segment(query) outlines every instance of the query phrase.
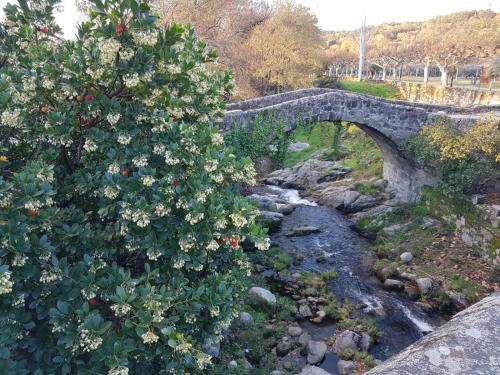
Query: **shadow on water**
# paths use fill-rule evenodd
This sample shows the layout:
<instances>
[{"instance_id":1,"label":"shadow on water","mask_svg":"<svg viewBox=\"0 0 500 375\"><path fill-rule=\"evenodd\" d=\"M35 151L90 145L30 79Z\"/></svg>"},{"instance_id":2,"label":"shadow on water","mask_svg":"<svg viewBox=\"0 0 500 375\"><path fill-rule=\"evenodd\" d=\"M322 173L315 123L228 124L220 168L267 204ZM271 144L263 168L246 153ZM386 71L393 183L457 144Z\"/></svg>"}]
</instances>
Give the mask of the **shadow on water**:
<instances>
[{"instance_id":1,"label":"shadow on water","mask_svg":"<svg viewBox=\"0 0 500 375\"><path fill-rule=\"evenodd\" d=\"M405 348L444 322L443 318L426 314L402 294L390 293L384 290L378 282L373 278L367 263L369 257L367 241L350 229L350 221L336 210L325 207L306 205L299 205L293 213L285 217L281 231L272 235L272 240L288 253L303 255L304 261L298 266L293 266L290 272L299 271L321 272L334 267L338 275L336 279L328 283L328 288L340 301L347 300L359 305L363 305L362 316L369 316L376 320L384 334L382 339L370 352L375 358L383 360ZM301 237L289 237L285 235L290 229L306 225L318 227L322 232ZM311 323L307 323L314 339L324 339L324 335L331 336L335 327L316 327ZM295 199L297 194L288 190L273 188L272 193L284 198L291 195ZM328 259L320 264L316 262L317 256L324 256ZM330 361L325 360L322 366L329 366Z\"/></svg>"}]
</instances>

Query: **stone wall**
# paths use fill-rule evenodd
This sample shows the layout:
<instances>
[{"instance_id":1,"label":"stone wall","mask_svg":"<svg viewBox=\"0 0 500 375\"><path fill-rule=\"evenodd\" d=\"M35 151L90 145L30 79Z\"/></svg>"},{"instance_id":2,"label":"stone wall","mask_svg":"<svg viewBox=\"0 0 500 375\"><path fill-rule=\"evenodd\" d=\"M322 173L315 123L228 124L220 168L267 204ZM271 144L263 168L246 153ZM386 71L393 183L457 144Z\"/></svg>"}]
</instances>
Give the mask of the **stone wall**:
<instances>
[{"instance_id":1,"label":"stone wall","mask_svg":"<svg viewBox=\"0 0 500 375\"><path fill-rule=\"evenodd\" d=\"M495 293L456 315L447 323L402 351L365 374L367 375L487 375L500 374L500 293Z\"/></svg>"},{"instance_id":2,"label":"stone wall","mask_svg":"<svg viewBox=\"0 0 500 375\"><path fill-rule=\"evenodd\" d=\"M500 105L500 92L496 91L474 90L461 88L441 87L429 85L426 87L422 84L403 82L398 84L401 94L404 99L409 101L425 103L430 103L446 105L453 105L462 107L466 107L482 105Z\"/></svg>"}]
</instances>

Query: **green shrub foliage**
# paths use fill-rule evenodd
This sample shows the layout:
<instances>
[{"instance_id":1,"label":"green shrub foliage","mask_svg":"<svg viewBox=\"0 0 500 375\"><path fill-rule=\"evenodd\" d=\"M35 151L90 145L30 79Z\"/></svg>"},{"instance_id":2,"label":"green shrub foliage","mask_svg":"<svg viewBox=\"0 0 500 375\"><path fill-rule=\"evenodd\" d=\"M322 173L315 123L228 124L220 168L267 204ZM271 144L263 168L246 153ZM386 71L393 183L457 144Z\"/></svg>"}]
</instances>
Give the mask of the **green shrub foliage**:
<instances>
[{"instance_id":1,"label":"green shrub foliage","mask_svg":"<svg viewBox=\"0 0 500 375\"><path fill-rule=\"evenodd\" d=\"M272 116L264 117L258 114L253 122L248 127L237 123L228 133L226 139L227 145L231 146L235 154L239 158L250 158L255 161L257 158L268 156L276 167L282 167L287 156L289 146L292 139L291 132L285 132L286 125L284 121L278 120Z\"/></svg>"},{"instance_id":2,"label":"green shrub foliage","mask_svg":"<svg viewBox=\"0 0 500 375\"><path fill-rule=\"evenodd\" d=\"M77 40L64 41L52 14L58 0L19 0L18 5L8 5L0 33L0 123L0 369L6 374L180 374L201 372L211 361L201 346L218 340L232 318L249 266L239 244L246 238L263 251L269 244L264 232L252 222L256 211L235 193L235 184L254 181L254 170L249 160L239 160L226 149L217 125L224 112L223 96L230 92L230 74L217 70L216 56L195 38L192 30L176 24L159 29L146 0L91 0L90 20L80 25Z\"/></svg>"}]
</instances>

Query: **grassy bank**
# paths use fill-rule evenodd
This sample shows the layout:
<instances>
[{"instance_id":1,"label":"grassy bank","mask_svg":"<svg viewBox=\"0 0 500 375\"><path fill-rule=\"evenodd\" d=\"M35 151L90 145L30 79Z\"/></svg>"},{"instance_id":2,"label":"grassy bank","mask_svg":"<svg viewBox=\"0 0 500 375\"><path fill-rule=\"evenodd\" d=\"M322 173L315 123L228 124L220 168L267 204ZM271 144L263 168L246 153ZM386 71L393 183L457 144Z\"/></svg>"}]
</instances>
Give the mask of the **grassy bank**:
<instances>
[{"instance_id":1,"label":"grassy bank","mask_svg":"<svg viewBox=\"0 0 500 375\"><path fill-rule=\"evenodd\" d=\"M331 122L323 122L316 124L296 129L293 134L293 139L297 142L304 142L309 144L309 148L305 150L296 152L289 152L285 160L285 167L290 167L295 165L310 158L314 155L326 160L339 160L343 165L352 169L352 175L356 177L365 177L367 178L381 175L383 162L382 154L379 148L373 140L361 130L354 125L344 124L338 150L335 150L333 145L334 141L335 124Z\"/></svg>"},{"instance_id":2,"label":"grassy bank","mask_svg":"<svg viewBox=\"0 0 500 375\"><path fill-rule=\"evenodd\" d=\"M399 89L395 86L390 84L384 83L372 82L368 82L360 81L362 82L348 80L344 80L339 82L340 88L344 90L356 92L389 99L398 99L400 96Z\"/></svg>"}]
</instances>

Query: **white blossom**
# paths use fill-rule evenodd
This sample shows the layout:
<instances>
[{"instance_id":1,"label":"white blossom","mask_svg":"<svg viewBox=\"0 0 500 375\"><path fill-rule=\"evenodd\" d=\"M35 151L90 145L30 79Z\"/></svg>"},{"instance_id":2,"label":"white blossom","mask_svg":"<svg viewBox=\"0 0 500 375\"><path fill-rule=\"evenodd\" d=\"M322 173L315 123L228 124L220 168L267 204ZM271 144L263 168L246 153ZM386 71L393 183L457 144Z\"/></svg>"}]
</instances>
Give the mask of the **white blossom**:
<instances>
[{"instance_id":1,"label":"white blossom","mask_svg":"<svg viewBox=\"0 0 500 375\"><path fill-rule=\"evenodd\" d=\"M119 113L109 113L106 118L108 121L112 126L116 125L116 124L119 120L121 118L121 114Z\"/></svg>"},{"instance_id":2,"label":"white blossom","mask_svg":"<svg viewBox=\"0 0 500 375\"><path fill-rule=\"evenodd\" d=\"M148 331L142 335L141 334L142 341L143 339L144 344L152 344L157 342L159 338L155 333L151 331Z\"/></svg>"},{"instance_id":3,"label":"white blossom","mask_svg":"<svg viewBox=\"0 0 500 375\"><path fill-rule=\"evenodd\" d=\"M118 143L122 144L123 145L127 145L129 144L131 140L131 136L127 134L120 134L118 137Z\"/></svg>"},{"instance_id":4,"label":"white blossom","mask_svg":"<svg viewBox=\"0 0 500 375\"><path fill-rule=\"evenodd\" d=\"M11 278L11 272L3 272L0 276L0 295L5 294L7 294L11 292L14 284L13 283L10 278Z\"/></svg>"}]
</instances>

